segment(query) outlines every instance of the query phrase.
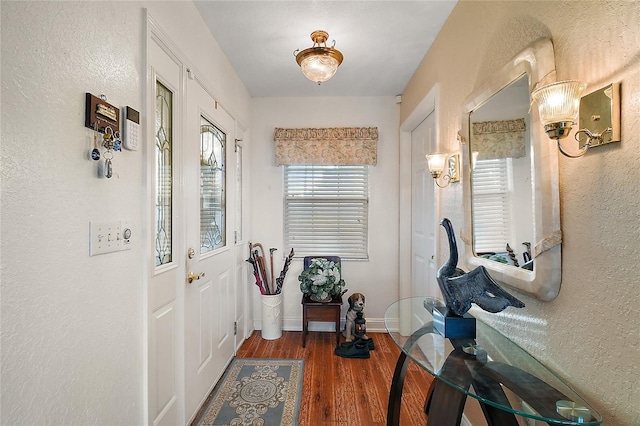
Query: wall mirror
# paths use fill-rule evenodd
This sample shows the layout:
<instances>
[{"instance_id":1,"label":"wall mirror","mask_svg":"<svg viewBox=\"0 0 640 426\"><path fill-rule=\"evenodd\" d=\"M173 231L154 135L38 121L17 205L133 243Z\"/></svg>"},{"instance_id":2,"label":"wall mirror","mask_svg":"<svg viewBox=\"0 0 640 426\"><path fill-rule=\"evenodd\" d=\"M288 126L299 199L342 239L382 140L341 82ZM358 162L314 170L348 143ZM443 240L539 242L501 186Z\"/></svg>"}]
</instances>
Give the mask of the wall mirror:
<instances>
[{"instance_id":1,"label":"wall mirror","mask_svg":"<svg viewBox=\"0 0 640 426\"><path fill-rule=\"evenodd\" d=\"M493 277L501 283L542 300L553 300L559 292L561 280L561 242L557 150L545 134L535 109L530 108L530 93L536 86L555 81L554 49L549 39L542 39L528 46L468 97L464 106L462 124L465 221L461 236L465 244L466 261L471 268L481 265L485 266Z\"/></svg>"}]
</instances>

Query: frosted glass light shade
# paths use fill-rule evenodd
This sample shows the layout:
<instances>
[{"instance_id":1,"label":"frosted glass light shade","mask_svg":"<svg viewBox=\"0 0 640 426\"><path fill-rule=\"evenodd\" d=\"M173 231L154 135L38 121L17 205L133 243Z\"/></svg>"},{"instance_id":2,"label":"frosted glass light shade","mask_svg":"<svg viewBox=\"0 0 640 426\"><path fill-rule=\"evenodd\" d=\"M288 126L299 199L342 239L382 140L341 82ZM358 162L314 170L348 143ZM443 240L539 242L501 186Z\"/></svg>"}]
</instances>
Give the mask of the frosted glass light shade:
<instances>
[{"instance_id":1,"label":"frosted glass light shade","mask_svg":"<svg viewBox=\"0 0 640 426\"><path fill-rule=\"evenodd\" d=\"M581 96L586 88L586 83L574 80L568 80L554 83L538 88L531 93L532 102L537 102L540 119L543 125L562 122L575 122L579 109Z\"/></svg>"},{"instance_id":2,"label":"frosted glass light shade","mask_svg":"<svg viewBox=\"0 0 640 426\"><path fill-rule=\"evenodd\" d=\"M302 60L300 64L302 72L309 80L320 83L328 80L334 76L340 64L335 58L318 53L318 54L309 56Z\"/></svg>"},{"instance_id":3,"label":"frosted glass light shade","mask_svg":"<svg viewBox=\"0 0 640 426\"><path fill-rule=\"evenodd\" d=\"M426 155L429 170L433 176L434 175L440 176L443 172L445 167L445 163L447 159L447 154L439 153L430 154Z\"/></svg>"},{"instance_id":4,"label":"frosted glass light shade","mask_svg":"<svg viewBox=\"0 0 640 426\"><path fill-rule=\"evenodd\" d=\"M336 72L343 59L342 53L333 47L326 47L326 41L329 35L326 31L320 30L311 33L311 40L315 43L312 47L299 52L296 56L296 60L306 78L319 84L332 78Z\"/></svg>"}]
</instances>

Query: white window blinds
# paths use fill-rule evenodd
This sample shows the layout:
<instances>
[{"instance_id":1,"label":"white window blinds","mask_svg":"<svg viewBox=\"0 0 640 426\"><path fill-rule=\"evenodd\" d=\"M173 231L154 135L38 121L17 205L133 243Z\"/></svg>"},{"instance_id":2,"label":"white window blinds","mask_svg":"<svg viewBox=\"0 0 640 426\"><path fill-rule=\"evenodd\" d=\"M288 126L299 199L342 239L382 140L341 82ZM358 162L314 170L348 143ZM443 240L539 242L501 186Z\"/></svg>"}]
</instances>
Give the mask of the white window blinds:
<instances>
[{"instance_id":1,"label":"white window blinds","mask_svg":"<svg viewBox=\"0 0 640 426\"><path fill-rule=\"evenodd\" d=\"M293 248L297 257L312 255L334 255L346 259L368 259L368 166L359 165L352 166L290 165L283 167L284 173L284 238L285 252Z\"/></svg>"},{"instance_id":2,"label":"white window blinds","mask_svg":"<svg viewBox=\"0 0 640 426\"><path fill-rule=\"evenodd\" d=\"M506 244L511 242L510 203L510 188L511 176L509 160L505 158L477 160L473 172L472 184L473 204L474 247L477 254L502 252L506 252Z\"/></svg>"}]
</instances>

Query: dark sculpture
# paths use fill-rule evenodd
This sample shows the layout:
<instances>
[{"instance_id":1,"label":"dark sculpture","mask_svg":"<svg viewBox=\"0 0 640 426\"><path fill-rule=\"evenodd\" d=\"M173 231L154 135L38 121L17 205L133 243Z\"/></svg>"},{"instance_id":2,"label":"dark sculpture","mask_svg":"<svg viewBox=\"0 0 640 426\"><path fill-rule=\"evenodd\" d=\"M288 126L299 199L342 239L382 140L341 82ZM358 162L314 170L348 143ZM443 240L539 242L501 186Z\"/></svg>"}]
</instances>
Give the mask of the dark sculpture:
<instances>
[{"instance_id":1,"label":"dark sculpture","mask_svg":"<svg viewBox=\"0 0 640 426\"><path fill-rule=\"evenodd\" d=\"M479 266L471 272L466 273L457 267L458 259L458 253L456 241L452 225L449 219L445 218L441 222L447 233L450 251L450 256L448 260L438 271L436 276L447 307L453 313L462 317L471 307L472 302L487 312L497 313L511 306L522 308L525 304L505 291L493 279L484 266Z\"/></svg>"}]
</instances>

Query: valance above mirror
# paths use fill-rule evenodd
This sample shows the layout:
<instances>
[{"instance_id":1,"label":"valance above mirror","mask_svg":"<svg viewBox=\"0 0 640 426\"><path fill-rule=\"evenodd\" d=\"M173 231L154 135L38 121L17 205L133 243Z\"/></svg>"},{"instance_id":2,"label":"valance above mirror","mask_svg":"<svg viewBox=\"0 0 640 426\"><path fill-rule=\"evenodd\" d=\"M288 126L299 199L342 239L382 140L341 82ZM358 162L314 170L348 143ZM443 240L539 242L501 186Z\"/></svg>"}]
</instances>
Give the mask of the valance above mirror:
<instances>
[{"instance_id":1,"label":"valance above mirror","mask_svg":"<svg viewBox=\"0 0 640 426\"><path fill-rule=\"evenodd\" d=\"M525 134L526 126L524 117L513 120L489 121L472 123L471 142L471 150L473 153L478 152L474 160L479 160L503 158L520 158L526 156L525 141Z\"/></svg>"},{"instance_id":2,"label":"valance above mirror","mask_svg":"<svg viewBox=\"0 0 640 426\"><path fill-rule=\"evenodd\" d=\"M529 108L531 89L555 81L554 49L549 39L541 39L528 46L482 84L465 100L462 119L463 161L465 224L460 236L465 243L466 259L470 268L483 265L490 271L491 276L506 285L545 301L553 300L559 293L562 275L561 264L561 240L557 151L544 135L537 110Z\"/></svg>"},{"instance_id":3,"label":"valance above mirror","mask_svg":"<svg viewBox=\"0 0 640 426\"><path fill-rule=\"evenodd\" d=\"M378 127L341 127L339 128L298 128L292 129L276 128L274 132L275 152L276 165L377 165L377 151Z\"/></svg>"}]
</instances>

